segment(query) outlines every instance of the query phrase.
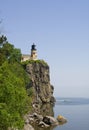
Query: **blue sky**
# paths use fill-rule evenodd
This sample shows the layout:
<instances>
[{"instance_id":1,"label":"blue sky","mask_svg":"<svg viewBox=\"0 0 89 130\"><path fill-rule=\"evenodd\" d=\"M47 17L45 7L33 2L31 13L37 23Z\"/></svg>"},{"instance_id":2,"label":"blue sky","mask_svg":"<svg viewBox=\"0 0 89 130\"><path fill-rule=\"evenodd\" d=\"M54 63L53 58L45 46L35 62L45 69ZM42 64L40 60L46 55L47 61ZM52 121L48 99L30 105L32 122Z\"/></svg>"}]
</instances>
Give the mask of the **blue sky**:
<instances>
[{"instance_id":1,"label":"blue sky","mask_svg":"<svg viewBox=\"0 0 89 130\"><path fill-rule=\"evenodd\" d=\"M50 72L51 82L54 86L55 90L54 94L55 96L72 97L89 97L89 0L0 0L0 17L3 21L1 25L0 24L0 29L2 33L6 35L9 41L10 42L16 46L14 47L20 48L23 54L24 53L30 53L31 44L34 42L37 46L36 45L38 52L38 58L40 59L44 59L49 64L50 68Z\"/></svg>"}]
</instances>

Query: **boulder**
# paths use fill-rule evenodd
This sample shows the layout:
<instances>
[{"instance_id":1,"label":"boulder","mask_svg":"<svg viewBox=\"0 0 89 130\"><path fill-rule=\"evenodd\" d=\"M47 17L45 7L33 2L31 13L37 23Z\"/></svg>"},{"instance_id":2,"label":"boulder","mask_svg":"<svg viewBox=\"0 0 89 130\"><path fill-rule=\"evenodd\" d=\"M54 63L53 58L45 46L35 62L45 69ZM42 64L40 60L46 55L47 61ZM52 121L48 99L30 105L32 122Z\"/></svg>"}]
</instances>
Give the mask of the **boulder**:
<instances>
[{"instance_id":1,"label":"boulder","mask_svg":"<svg viewBox=\"0 0 89 130\"><path fill-rule=\"evenodd\" d=\"M46 127L46 128L50 126L50 125L47 124L42 121L41 121L38 126L42 127L42 128Z\"/></svg>"},{"instance_id":2,"label":"boulder","mask_svg":"<svg viewBox=\"0 0 89 130\"><path fill-rule=\"evenodd\" d=\"M34 120L35 119L37 119L41 121L43 120L43 116L36 113L33 113Z\"/></svg>"},{"instance_id":3,"label":"boulder","mask_svg":"<svg viewBox=\"0 0 89 130\"><path fill-rule=\"evenodd\" d=\"M58 115L57 119L59 123L66 123L67 121L68 120L64 117L60 115Z\"/></svg>"},{"instance_id":4,"label":"boulder","mask_svg":"<svg viewBox=\"0 0 89 130\"><path fill-rule=\"evenodd\" d=\"M34 123L34 119L31 117L28 118L30 124L33 124Z\"/></svg>"},{"instance_id":5,"label":"boulder","mask_svg":"<svg viewBox=\"0 0 89 130\"><path fill-rule=\"evenodd\" d=\"M49 125L55 126L59 124L58 123L57 119L56 119L53 117L49 116L45 116L44 118L43 116L43 122Z\"/></svg>"},{"instance_id":6,"label":"boulder","mask_svg":"<svg viewBox=\"0 0 89 130\"><path fill-rule=\"evenodd\" d=\"M50 118L46 117L44 117L43 120L43 122L49 125L51 125Z\"/></svg>"}]
</instances>

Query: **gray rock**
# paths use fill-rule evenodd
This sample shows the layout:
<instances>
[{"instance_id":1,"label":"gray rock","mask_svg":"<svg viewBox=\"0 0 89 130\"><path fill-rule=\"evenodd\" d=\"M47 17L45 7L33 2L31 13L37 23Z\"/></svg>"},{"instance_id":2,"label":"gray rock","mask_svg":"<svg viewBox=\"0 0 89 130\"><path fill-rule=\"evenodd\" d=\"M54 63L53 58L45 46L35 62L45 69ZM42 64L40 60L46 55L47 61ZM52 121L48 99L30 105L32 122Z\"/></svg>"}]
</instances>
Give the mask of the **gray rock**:
<instances>
[{"instance_id":1,"label":"gray rock","mask_svg":"<svg viewBox=\"0 0 89 130\"><path fill-rule=\"evenodd\" d=\"M34 123L34 119L31 117L28 118L30 124L33 124Z\"/></svg>"},{"instance_id":2,"label":"gray rock","mask_svg":"<svg viewBox=\"0 0 89 130\"><path fill-rule=\"evenodd\" d=\"M47 127L46 128L51 126L47 124L42 121L39 123L39 126L43 128L43 127Z\"/></svg>"},{"instance_id":3,"label":"gray rock","mask_svg":"<svg viewBox=\"0 0 89 130\"><path fill-rule=\"evenodd\" d=\"M31 86L33 87L34 95L35 98L34 99L35 102L43 103L47 103L54 102L53 94L54 88L50 83L50 79L49 66L44 61L40 60L39 62L34 61L34 62L27 64L26 69L27 72L30 78L30 83L27 87L28 90Z\"/></svg>"},{"instance_id":4,"label":"gray rock","mask_svg":"<svg viewBox=\"0 0 89 130\"><path fill-rule=\"evenodd\" d=\"M36 119L43 120L43 116L36 113L33 113L33 117Z\"/></svg>"},{"instance_id":5,"label":"gray rock","mask_svg":"<svg viewBox=\"0 0 89 130\"><path fill-rule=\"evenodd\" d=\"M56 119L53 117L49 116L45 116L43 119L43 122L49 125L55 126L59 124L57 120L58 119Z\"/></svg>"},{"instance_id":6,"label":"gray rock","mask_svg":"<svg viewBox=\"0 0 89 130\"><path fill-rule=\"evenodd\" d=\"M58 115L57 119L59 123L62 123L63 124L67 122L67 119L64 117L60 115Z\"/></svg>"},{"instance_id":7,"label":"gray rock","mask_svg":"<svg viewBox=\"0 0 89 130\"><path fill-rule=\"evenodd\" d=\"M34 130L34 128L29 124L25 124L24 126L24 130Z\"/></svg>"},{"instance_id":8,"label":"gray rock","mask_svg":"<svg viewBox=\"0 0 89 130\"><path fill-rule=\"evenodd\" d=\"M29 119L26 119L25 122L25 124L29 124Z\"/></svg>"}]
</instances>

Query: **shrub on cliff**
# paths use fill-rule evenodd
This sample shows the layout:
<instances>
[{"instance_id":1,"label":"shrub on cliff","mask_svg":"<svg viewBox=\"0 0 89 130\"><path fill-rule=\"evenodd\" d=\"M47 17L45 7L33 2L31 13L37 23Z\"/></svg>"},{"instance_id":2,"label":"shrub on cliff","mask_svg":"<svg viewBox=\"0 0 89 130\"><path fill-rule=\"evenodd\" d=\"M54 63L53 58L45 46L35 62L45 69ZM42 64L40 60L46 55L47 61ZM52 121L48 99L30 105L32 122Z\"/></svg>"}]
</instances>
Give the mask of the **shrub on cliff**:
<instances>
[{"instance_id":1,"label":"shrub on cliff","mask_svg":"<svg viewBox=\"0 0 89 130\"><path fill-rule=\"evenodd\" d=\"M26 85L26 76L27 76L23 69L18 63L14 63L13 65L9 64L6 61L0 68L0 130L7 130L8 127L17 127L19 128L23 126L23 117L25 113L29 110L30 106L31 99L27 95L25 87Z\"/></svg>"},{"instance_id":2,"label":"shrub on cliff","mask_svg":"<svg viewBox=\"0 0 89 130\"><path fill-rule=\"evenodd\" d=\"M24 124L24 122L23 118L24 114L28 112L30 110L31 106L31 99L28 95L26 91L26 85L28 84L29 80L28 76L20 63L20 58L21 54L19 50L19 49L14 48L14 46L12 44L8 43L6 38L3 35L0 39L0 130L8 130L9 126L11 128L17 128L21 130Z\"/></svg>"},{"instance_id":3,"label":"shrub on cliff","mask_svg":"<svg viewBox=\"0 0 89 130\"><path fill-rule=\"evenodd\" d=\"M15 48L14 45L13 45L8 42L6 37L2 35L1 37L0 35L0 65L2 65L2 62L3 64L6 60L11 63L12 61L12 63L15 62L20 62L21 60L21 53L20 49Z\"/></svg>"},{"instance_id":4,"label":"shrub on cliff","mask_svg":"<svg viewBox=\"0 0 89 130\"><path fill-rule=\"evenodd\" d=\"M43 60L26 60L28 61L24 61L21 63L25 69L26 67L26 65L29 64L33 64L37 63L43 65L44 66L48 66L48 64Z\"/></svg>"}]
</instances>

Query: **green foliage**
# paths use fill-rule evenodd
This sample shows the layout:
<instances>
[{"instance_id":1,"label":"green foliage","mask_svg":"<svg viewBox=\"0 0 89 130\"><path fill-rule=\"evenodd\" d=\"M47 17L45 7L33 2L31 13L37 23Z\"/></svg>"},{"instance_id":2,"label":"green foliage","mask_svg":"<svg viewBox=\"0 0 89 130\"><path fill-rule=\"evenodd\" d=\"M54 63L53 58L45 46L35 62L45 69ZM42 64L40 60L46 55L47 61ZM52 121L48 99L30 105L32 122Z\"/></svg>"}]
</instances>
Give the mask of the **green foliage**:
<instances>
[{"instance_id":1,"label":"green foliage","mask_svg":"<svg viewBox=\"0 0 89 130\"><path fill-rule=\"evenodd\" d=\"M16 49L12 44L8 43L7 39L5 36L1 36L0 39L0 130L8 130L9 126L11 128L17 128L21 130L24 124L23 116L31 109L31 102L32 90L30 91L29 89L29 97L26 89L27 83L28 85L30 81L27 74L23 68L23 67L20 62L21 60L21 53L20 49Z\"/></svg>"},{"instance_id":2,"label":"green foliage","mask_svg":"<svg viewBox=\"0 0 89 130\"><path fill-rule=\"evenodd\" d=\"M12 61L12 63L16 62L20 62L21 60L21 53L20 49L17 49L13 47L15 46L9 43L8 42L6 37L2 35L0 38L0 64L1 66L4 62L5 61L9 61L11 63Z\"/></svg>"},{"instance_id":3,"label":"green foliage","mask_svg":"<svg viewBox=\"0 0 89 130\"><path fill-rule=\"evenodd\" d=\"M39 63L43 64L41 65L47 66L48 64L43 60L37 60L34 62Z\"/></svg>"},{"instance_id":4,"label":"green foliage","mask_svg":"<svg viewBox=\"0 0 89 130\"><path fill-rule=\"evenodd\" d=\"M31 99L28 95L26 91L25 87L28 81L28 78L25 72L22 67L18 63L14 63L12 66L12 64L8 64L6 61L0 68L0 130L7 130L8 127L15 127L22 128L24 123L23 119L23 115L28 111L30 110L31 103Z\"/></svg>"},{"instance_id":5,"label":"green foliage","mask_svg":"<svg viewBox=\"0 0 89 130\"><path fill-rule=\"evenodd\" d=\"M27 92L28 96L33 97L34 93L33 87L31 87L27 89Z\"/></svg>"},{"instance_id":6,"label":"green foliage","mask_svg":"<svg viewBox=\"0 0 89 130\"><path fill-rule=\"evenodd\" d=\"M7 40L6 36L2 35L0 38L0 47L2 47L6 42L7 44Z\"/></svg>"},{"instance_id":7,"label":"green foliage","mask_svg":"<svg viewBox=\"0 0 89 130\"><path fill-rule=\"evenodd\" d=\"M24 67L25 69L27 64L31 64L38 63L43 65L44 66L48 66L48 64L43 60L26 60L28 61L24 61L21 63Z\"/></svg>"}]
</instances>

